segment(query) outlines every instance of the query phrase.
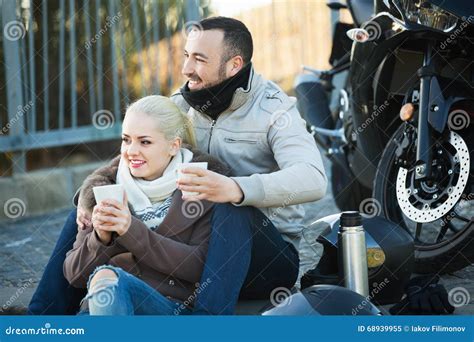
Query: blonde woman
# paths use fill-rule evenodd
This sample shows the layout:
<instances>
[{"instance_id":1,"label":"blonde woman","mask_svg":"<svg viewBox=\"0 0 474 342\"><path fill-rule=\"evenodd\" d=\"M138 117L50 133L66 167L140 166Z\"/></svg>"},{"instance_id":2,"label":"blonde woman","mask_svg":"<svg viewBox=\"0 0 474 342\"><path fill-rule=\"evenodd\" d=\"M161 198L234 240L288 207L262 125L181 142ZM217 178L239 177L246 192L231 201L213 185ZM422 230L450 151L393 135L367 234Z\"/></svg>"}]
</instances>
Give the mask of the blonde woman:
<instances>
[{"instance_id":1,"label":"blonde woman","mask_svg":"<svg viewBox=\"0 0 474 342\"><path fill-rule=\"evenodd\" d=\"M210 221L213 204L207 201L183 202L181 191L177 189L176 172L179 162L206 161L210 170L225 174L227 169L213 158L189 147L195 144L193 129L185 114L168 98L160 96L148 96L137 101L128 108L123 122L121 154L108 165L96 171L88 177L82 187L79 198L79 206L89 212L92 223L79 228L73 248L68 252L64 264L64 276L74 287L87 288L88 293L82 301L81 312L93 315L148 315L187 314L191 312L206 258L211 225ZM122 184L126 194L122 202L110 200L95 204L92 187L112 183Z\"/></svg>"}]
</instances>

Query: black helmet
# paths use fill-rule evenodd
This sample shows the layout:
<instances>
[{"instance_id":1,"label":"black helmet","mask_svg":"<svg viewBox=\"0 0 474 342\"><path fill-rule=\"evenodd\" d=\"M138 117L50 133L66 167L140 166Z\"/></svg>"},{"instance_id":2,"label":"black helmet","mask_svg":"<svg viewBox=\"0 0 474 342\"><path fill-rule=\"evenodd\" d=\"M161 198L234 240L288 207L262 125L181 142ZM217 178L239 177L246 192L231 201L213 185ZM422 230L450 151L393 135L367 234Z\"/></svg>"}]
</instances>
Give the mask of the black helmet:
<instances>
[{"instance_id":1,"label":"black helmet","mask_svg":"<svg viewBox=\"0 0 474 342\"><path fill-rule=\"evenodd\" d=\"M362 222L366 235L369 284L369 298L373 303L380 305L396 303L400 300L404 292L404 287L409 280L414 267L414 243L411 235L394 223L381 217L368 217L363 215ZM337 247L340 213L319 219L311 224L311 229L323 230L316 241L323 245L323 253L319 262L315 269L308 271L301 279L301 289L312 285L323 284L344 285L339 272Z\"/></svg>"},{"instance_id":2,"label":"black helmet","mask_svg":"<svg viewBox=\"0 0 474 342\"><path fill-rule=\"evenodd\" d=\"M359 294L343 287L332 285L315 285L295 293L287 297L277 305L263 312L262 315L292 316L317 315L381 315L381 312L368 300Z\"/></svg>"}]
</instances>

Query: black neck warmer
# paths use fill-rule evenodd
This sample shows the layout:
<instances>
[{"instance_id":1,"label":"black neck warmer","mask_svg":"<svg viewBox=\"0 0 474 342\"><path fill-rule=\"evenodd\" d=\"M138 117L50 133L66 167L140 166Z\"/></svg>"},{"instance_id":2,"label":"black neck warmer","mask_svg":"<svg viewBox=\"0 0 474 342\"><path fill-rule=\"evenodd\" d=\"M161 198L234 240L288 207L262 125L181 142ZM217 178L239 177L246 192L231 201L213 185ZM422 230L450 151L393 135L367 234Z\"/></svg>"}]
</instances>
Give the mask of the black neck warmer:
<instances>
[{"instance_id":1,"label":"black neck warmer","mask_svg":"<svg viewBox=\"0 0 474 342\"><path fill-rule=\"evenodd\" d=\"M240 87L246 89L250 75L251 67L251 63L248 63L245 67L232 77L220 83L210 87L194 91L190 91L187 81L180 91L185 100L191 107L200 112L209 116L214 120L216 120L218 116L230 106L235 92Z\"/></svg>"}]
</instances>

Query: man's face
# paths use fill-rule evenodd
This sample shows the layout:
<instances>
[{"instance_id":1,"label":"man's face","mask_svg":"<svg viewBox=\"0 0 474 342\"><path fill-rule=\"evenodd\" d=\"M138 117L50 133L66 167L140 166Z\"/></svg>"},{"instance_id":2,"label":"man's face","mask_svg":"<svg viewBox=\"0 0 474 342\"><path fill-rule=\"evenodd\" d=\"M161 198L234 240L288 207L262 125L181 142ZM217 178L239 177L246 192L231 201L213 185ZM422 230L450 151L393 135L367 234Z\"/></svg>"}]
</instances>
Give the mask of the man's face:
<instances>
[{"instance_id":1,"label":"man's face","mask_svg":"<svg viewBox=\"0 0 474 342\"><path fill-rule=\"evenodd\" d=\"M208 30L204 31L194 30L189 33L186 43L184 52L185 58L182 73L188 81L188 86L191 91L195 91L215 85L229 78L226 68L226 63L222 59L224 52L224 45L223 41L224 33L220 30Z\"/></svg>"}]
</instances>

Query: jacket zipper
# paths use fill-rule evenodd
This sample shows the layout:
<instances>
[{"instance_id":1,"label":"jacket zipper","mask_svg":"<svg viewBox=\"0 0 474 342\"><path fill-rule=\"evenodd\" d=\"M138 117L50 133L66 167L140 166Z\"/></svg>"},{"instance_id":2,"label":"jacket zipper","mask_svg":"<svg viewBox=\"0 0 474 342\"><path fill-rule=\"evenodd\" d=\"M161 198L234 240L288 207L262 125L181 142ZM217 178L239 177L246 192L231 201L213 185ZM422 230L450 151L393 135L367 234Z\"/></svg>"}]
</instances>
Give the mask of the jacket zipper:
<instances>
[{"instance_id":1,"label":"jacket zipper","mask_svg":"<svg viewBox=\"0 0 474 342\"><path fill-rule=\"evenodd\" d=\"M214 126L215 126L216 120L212 120L211 126L210 128L210 132L208 144L208 152L210 155L210 146L212 134Z\"/></svg>"}]
</instances>

